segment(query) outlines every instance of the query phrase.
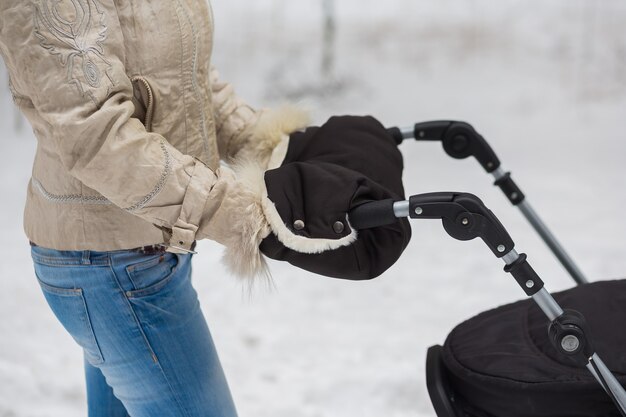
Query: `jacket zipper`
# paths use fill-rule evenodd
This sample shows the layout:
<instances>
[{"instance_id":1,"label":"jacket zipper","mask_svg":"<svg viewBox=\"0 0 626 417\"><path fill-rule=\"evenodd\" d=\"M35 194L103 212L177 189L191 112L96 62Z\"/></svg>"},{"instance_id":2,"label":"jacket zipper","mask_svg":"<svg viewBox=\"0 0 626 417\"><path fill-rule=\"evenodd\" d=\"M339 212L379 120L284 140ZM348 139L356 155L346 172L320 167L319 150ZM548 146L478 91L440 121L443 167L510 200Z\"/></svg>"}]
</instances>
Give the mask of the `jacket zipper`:
<instances>
[{"instance_id":1,"label":"jacket zipper","mask_svg":"<svg viewBox=\"0 0 626 417\"><path fill-rule=\"evenodd\" d=\"M140 82L145 88L148 94L148 101L146 104L146 115L144 123L147 131L152 131L152 126L154 107L154 97L153 92L151 87L145 78L141 76L136 76L131 79L132 82Z\"/></svg>"}]
</instances>

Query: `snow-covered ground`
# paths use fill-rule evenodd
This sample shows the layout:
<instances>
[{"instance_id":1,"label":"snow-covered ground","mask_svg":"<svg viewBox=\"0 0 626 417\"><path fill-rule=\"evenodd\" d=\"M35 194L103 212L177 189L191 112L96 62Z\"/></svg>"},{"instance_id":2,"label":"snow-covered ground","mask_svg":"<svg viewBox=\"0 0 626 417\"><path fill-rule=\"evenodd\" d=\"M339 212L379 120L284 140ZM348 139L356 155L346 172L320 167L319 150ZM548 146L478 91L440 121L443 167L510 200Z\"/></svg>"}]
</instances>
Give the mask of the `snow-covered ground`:
<instances>
[{"instance_id":1,"label":"snow-covered ground","mask_svg":"<svg viewBox=\"0 0 626 417\"><path fill-rule=\"evenodd\" d=\"M372 114L388 125L435 119L461 119L472 123L490 143L527 194L531 202L592 280L626 277L626 225L623 211L626 206L626 39L626 6L623 1L455 0L339 0L336 57L332 81L320 77L321 17L319 1L232 0L213 2L217 25L214 61L225 78L234 83L240 95L257 106L273 106L292 99L310 107L318 124L333 114ZM276 290L257 286L250 296L244 285L226 274L219 264L220 246L202 241L194 265L194 280L242 417L397 417L434 416L425 387L424 362L427 347L442 342L455 324L479 312L524 296L511 278L502 273L502 266L480 242L456 242L447 236L438 221L413 222L413 239L402 259L381 278L368 282L347 282L310 275L284 264L272 263ZM5 261L0 264L0 417L76 417L85 415L81 354L51 314L35 281L26 240L21 229L24 196L36 143L29 133L11 134L12 117L7 99L0 103L0 148L4 157L0 169L0 218L4 219L0 243ZM480 196L508 228L520 251L525 251L551 291L570 287L572 282L518 212L513 209L474 160L455 161L446 156L438 144L403 143L407 194L446 190L470 191Z\"/></svg>"}]
</instances>

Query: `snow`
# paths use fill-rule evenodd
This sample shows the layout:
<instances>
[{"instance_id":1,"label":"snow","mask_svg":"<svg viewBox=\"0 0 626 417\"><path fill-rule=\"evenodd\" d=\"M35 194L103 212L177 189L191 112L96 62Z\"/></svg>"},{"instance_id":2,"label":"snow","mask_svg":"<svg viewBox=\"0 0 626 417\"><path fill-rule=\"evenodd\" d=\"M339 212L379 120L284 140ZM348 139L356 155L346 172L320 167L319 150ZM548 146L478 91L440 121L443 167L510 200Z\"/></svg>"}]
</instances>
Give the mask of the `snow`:
<instances>
[{"instance_id":1,"label":"snow","mask_svg":"<svg viewBox=\"0 0 626 417\"><path fill-rule=\"evenodd\" d=\"M291 99L310 107L318 124L334 114L372 114L389 126L436 119L465 119L485 136L543 218L591 280L623 277L626 272L624 207L626 203L626 138L626 38L623 31L626 5L618 0L499 1L475 0L390 1L343 0L337 4L338 26L334 76L331 81L320 79L321 12L317 1L232 0L213 4L217 24L214 63L247 101L259 106L274 106ZM483 310L522 298L523 294L482 242L456 242L446 235L438 221L413 222L413 239L402 259L380 278L369 282L346 282L312 275L273 261L274 290L258 285L252 290L226 273L219 263L221 247L203 240L194 264L194 279L241 416L272 417L434 416L425 386L424 361L427 347L444 342L447 333L458 323ZM49 310L35 281L28 245L22 230L22 209L35 147L31 133L13 133L9 99L0 102L1 149L5 157L0 167L1 215L5 220L0 242L6 260L0 266L0 417L70 417L86 415L81 354ZM404 143L406 194L445 190L468 191L480 196L500 219L552 291L568 288L574 284L520 214L509 204L475 160L451 160L436 143Z\"/></svg>"}]
</instances>

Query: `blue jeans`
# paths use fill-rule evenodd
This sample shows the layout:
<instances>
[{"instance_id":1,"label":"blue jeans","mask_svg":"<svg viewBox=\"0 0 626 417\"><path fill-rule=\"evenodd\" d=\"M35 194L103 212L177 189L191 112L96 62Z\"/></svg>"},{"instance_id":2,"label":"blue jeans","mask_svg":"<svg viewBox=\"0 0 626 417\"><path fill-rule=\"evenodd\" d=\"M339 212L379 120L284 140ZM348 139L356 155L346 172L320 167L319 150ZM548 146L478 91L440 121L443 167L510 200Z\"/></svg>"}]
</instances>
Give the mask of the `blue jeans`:
<instances>
[{"instance_id":1,"label":"blue jeans","mask_svg":"<svg viewBox=\"0 0 626 417\"><path fill-rule=\"evenodd\" d=\"M104 252L86 251L59 251L32 245L31 251L36 275L49 306L63 326L84 351L89 417L236 417L237 413L207 325L200 308L197 294L191 284L191 254L181 255L164 252L144 253L133 250Z\"/></svg>"}]
</instances>

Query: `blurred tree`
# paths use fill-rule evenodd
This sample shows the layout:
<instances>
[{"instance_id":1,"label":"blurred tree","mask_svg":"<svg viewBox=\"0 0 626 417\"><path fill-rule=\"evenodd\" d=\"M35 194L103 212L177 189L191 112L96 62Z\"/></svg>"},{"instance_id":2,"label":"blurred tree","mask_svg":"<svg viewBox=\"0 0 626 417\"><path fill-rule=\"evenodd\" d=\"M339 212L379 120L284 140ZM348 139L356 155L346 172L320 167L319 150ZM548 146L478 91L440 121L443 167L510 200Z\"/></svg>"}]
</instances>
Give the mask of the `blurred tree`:
<instances>
[{"instance_id":1,"label":"blurred tree","mask_svg":"<svg viewBox=\"0 0 626 417\"><path fill-rule=\"evenodd\" d=\"M336 23L335 0L322 0L323 18L323 40L322 51L321 74L323 79L328 80L332 80L334 77L335 55L336 31Z\"/></svg>"}]
</instances>

